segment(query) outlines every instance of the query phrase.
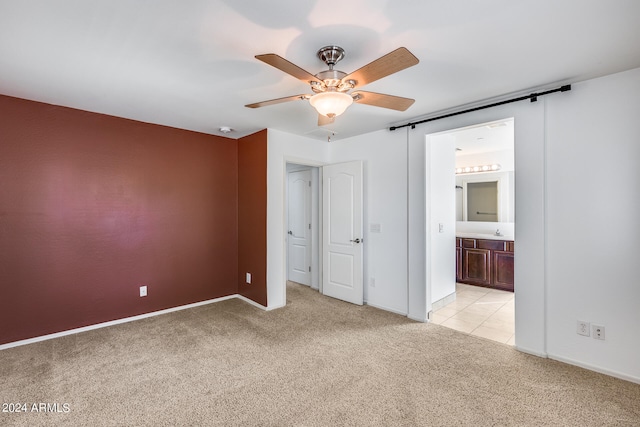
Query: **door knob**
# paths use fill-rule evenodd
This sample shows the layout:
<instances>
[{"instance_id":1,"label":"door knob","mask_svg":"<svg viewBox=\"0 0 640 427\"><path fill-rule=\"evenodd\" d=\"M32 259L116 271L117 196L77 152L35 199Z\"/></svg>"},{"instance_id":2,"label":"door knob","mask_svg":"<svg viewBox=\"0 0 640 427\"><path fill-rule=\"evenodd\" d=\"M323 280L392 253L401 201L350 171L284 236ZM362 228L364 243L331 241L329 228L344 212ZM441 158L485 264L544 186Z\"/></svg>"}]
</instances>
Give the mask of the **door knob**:
<instances>
[{"instance_id":1,"label":"door knob","mask_svg":"<svg viewBox=\"0 0 640 427\"><path fill-rule=\"evenodd\" d=\"M293 235L293 233L290 229L288 232L289 235Z\"/></svg>"},{"instance_id":2,"label":"door knob","mask_svg":"<svg viewBox=\"0 0 640 427\"><path fill-rule=\"evenodd\" d=\"M360 243L364 240L362 238L362 240L359 238L357 238L353 240L349 240L351 241L349 242Z\"/></svg>"}]
</instances>

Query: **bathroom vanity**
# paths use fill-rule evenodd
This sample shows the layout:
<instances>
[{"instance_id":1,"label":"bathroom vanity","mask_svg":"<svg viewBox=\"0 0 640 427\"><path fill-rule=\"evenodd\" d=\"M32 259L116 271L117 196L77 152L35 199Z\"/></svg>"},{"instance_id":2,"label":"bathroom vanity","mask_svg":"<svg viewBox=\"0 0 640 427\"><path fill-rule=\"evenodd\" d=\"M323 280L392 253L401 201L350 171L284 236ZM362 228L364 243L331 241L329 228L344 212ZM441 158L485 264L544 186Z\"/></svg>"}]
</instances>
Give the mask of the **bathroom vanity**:
<instances>
[{"instance_id":1,"label":"bathroom vanity","mask_svg":"<svg viewBox=\"0 0 640 427\"><path fill-rule=\"evenodd\" d=\"M456 236L456 282L504 290L513 292L514 288L514 241L501 236L464 234Z\"/></svg>"}]
</instances>

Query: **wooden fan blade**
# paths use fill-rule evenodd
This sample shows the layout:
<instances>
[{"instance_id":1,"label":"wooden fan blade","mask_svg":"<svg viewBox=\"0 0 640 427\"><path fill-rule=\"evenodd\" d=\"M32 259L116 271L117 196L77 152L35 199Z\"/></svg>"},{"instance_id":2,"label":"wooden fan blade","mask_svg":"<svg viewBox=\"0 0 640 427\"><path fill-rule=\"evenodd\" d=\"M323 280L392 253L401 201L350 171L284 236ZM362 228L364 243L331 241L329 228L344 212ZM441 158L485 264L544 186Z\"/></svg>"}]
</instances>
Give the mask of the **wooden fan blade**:
<instances>
[{"instance_id":1,"label":"wooden fan blade","mask_svg":"<svg viewBox=\"0 0 640 427\"><path fill-rule=\"evenodd\" d=\"M325 116L321 114L318 114L318 126L325 126L334 123L335 119L335 116L334 118L330 118Z\"/></svg>"},{"instance_id":2,"label":"wooden fan blade","mask_svg":"<svg viewBox=\"0 0 640 427\"><path fill-rule=\"evenodd\" d=\"M353 92L354 98L354 102L385 108L401 111L404 111L410 107L415 101L414 99L405 98L391 95L362 91Z\"/></svg>"},{"instance_id":3,"label":"wooden fan blade","mask_svg":"<svg viewBox=\"0 0 640 427\"><path fill-rule=\"evenodd\" d=\"M342 79L342 81L353 80L356 82L355 87L362 86L382 78L410 67L419 63L419 61L407 48L401 47L368 64L353 72Z\"/></svg>"},{"instance_id":4,"label":"wooden fan blade","mask_svg":"<svg viewBox=\"0 0 640 427\"><path fill-rule=\"evenodd\" d=\"M277 104L291 101L307 99L312 95L302 94L298 95L280 98L268 100L250 104L245 105L245 107L252 108L257 108Z\"/></svg>"},{"instance_id":5,"label":"wooden fan blade","mask_svg":"<svg viewBox=\"0 0 640 427\"><path fill-rule=\"evenodd\" d=\"M270 53L271 54L256 55L255 58L264 62L296 78L306 83L313 81L323 84L323 82L310 73L276 54Z\"/></svg>"}]
</instances>

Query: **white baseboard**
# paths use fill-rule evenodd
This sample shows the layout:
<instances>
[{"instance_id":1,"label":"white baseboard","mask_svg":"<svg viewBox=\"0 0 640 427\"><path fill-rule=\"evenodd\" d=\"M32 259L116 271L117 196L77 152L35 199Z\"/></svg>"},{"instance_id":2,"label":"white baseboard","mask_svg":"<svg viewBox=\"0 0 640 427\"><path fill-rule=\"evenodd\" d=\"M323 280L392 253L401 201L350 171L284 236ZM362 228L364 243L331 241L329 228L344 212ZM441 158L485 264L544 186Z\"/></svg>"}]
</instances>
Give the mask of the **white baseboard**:
<instances>
[{"instance_id":1,"label":"white baseboard","mask_svg":"<svg viewBox=\"0 0 640 427\"><path fill-rule=\"evenodd\" d=\"M406 316L410 319L418 322L425 323L429 322L429 320L428 318L424 318L411 315L412 314L407 314Z\"/></svg>"},{"instance_id":2,"label":"white baseboard","mask_svg":"<svg viewBox=\"0 0 640 427\"><path fill-rule=\"evenodd\" d=\"M267 307L259 306L265 309L266 311L270 311L285 307L287 305L285 304L279 304L281 305L273 306L269 306Z\"/></svg>"},{"instance_id":3,"label":"white baseboard","mask_svg":"<svg viewBox=\"0 0 640 427\"><path fill-rule=\"evenodd\" d=\"M541 352L516 345L514 348L519 351L525 353L535 356L543 358L548 358L548 357L547 353Z\"/></svg>"},{"instance_id":4,"label":"white baseboard","mask_svg":"<svg viewBox=\"0 0 640 427\"><path fill-rule=\"evenodd\" d=\"M435 311L455 301L456 299L456 292L454 292L439 300L432 303L432 311Z\"/></svg>"},{"instance_id":5,"label":"white baseboard","mask_svg":"<svg viewBox=\"0 0 640 427\"><path fill-rule=\"evenodd\" d=\"M51 334L36 337L4 344L0 345L0 351L6 349L34 343L97 329L134 321L182 310L193 308L223 301L235 298L239 299L264 310L269 309L239 294L235 294L227 296L170 308L152 312L120 319L68 330Z\"/></svg>"},{"instance_id":6,"label":"white baseboard","mask_svg":"<svg viewBox=\"0 0 640 427\"><path fill-rule=\"evenodd\" d=\"M640 377L637 377L629 375L612 370L585 363L561 356L553 354L549 354L548 357L551 359L555 360L572 365L603 374L627 381L635 383L640 384Z\"/></svg>"},{"instance_id":7,"label":"white baseboard","mask_svg":"<svg viewBox=\"0 0 640 427\"><path fill-rule=\"evenodd\" d=\"M270 308L264 306L244 296L237 294L233 296L234 297L252 305L256 307L266 311L270 310Z\"/></svg>"},{"instance_id":8,"label":"white baseboard","mask_svg":"<svg viewBox=\"0 0 640 427\"><path fill-rule=\"evenodd\" d=\"M364 304L379 309L397 314L404 316L407 316L407 313L399 310L394 309L379 305L370 303L368 301L364 301Z\"/></svg>"},{"instance_id":9,"label":"white baseboard","mask_svg":"<svg viewBox=\"0 0 640 427\"><path fill-rule=\"evenodd\" d=\"M556 354L548 353L542 353L517 346L515 346L516 350L539 357L551 359L596 372L634 383L640 384L640 377L629 375L616 371L604 368L561 356Z\"/></svg>"}]
</instances>

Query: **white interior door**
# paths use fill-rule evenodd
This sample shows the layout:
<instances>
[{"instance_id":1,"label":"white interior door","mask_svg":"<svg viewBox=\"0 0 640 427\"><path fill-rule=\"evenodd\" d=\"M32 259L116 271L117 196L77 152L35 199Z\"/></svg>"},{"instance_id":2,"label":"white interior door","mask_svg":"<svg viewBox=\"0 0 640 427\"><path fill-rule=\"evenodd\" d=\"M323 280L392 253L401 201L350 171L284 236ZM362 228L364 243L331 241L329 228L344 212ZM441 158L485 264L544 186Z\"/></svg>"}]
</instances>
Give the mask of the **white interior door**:
<instances>
[{"instance_id":1,"label":"white interior door","mask_svg":"<svg viewBox=\"0 0 640 427\"><path fill-rule=\"evenodd\" d=\"M363 305L363 236L362 219L363 215L362 204L362 161L352 162L323 166L323 294L359 305Z\"/></svg>"},{"instance_id":2,"label":"white interior door","mask_svg":"<svg viewBox=\"0 0 640 427\"><path fill-rule=\"evenodd\" d=\"M288 252L288 279L301 284L311 285L311 204L311 170L289 172L288 177Z\"/></svg>"}]
</instances>

